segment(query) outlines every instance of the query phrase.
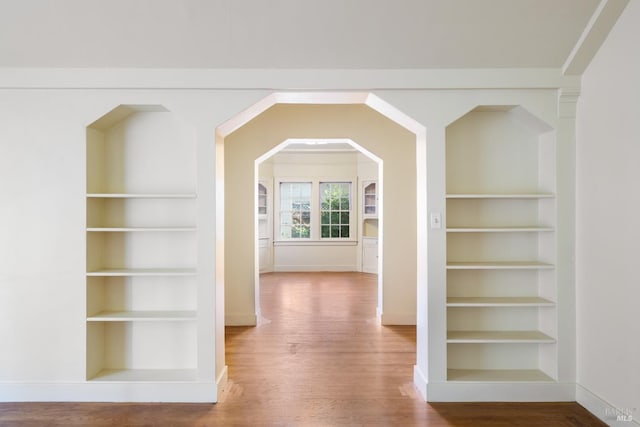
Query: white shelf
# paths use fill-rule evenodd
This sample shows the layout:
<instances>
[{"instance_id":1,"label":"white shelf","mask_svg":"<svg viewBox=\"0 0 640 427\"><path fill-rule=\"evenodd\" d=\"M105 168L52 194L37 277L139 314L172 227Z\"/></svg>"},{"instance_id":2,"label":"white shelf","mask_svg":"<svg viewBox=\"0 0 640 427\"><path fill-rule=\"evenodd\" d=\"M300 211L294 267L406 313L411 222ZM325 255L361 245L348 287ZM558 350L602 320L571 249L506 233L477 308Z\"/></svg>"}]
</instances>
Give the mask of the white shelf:
<instances>
[{"instance_id":1,"label":"white shelf","mask_svg":"<svg viewBox=\"0 0 640 427\"><path fill-rule=\"evenodd\" d=\"M502 193L504 194L496 193L449 193L445 195L447 199L536 199L553 198L556 196L551 193L516 193L510 194Z\"/></svg>"},{"instance_id":2,"label":"white shelf","mask_svg":"<svg viewBox=\"0 0 640 427\"><path fill-rule=\"evenodd\" d=\"M448 232L455 233L509 233L532 232L550 232L554 231L554 227L528 226L518 226L516 227L449 227L445 230Z\"/></svg>"},{"instance_id":3,"label":"white shelf","mask_svg":"<svg viewBox=\"0 0 640 427\"><path fill-rule=\"evenodd\" d=\"M531 261L521 262L448 262L446 268L450 270L503 270L507 269L511 270L534 269L553 269L555 265L546 263Z\"/></svg>"},{"instance_id":4,"label":"white shelf","mask_svg":"<svg viewBox=\"0 0 640 427\"><path fill-rule=\"evenodd\" d=\"M197 274L196 269L182 268L151 268L147 269L104 269L87 272L87 276L192 276Z\"/></svg>"},{"instance_id":5,"label":"white shelf","mask_svg":"<svg viewBox=\"0 0 640 427\"><path fill-rule=\"evenodd\" d=\"M550 300L538 297L449 297L447 300L447 307L536 307L555 306L554 302Z\"/></svg>"},{"instance_id":6,"label":"white shelf","mask_svg":"<svg viewBox=\"0 0 640 427\"><path fill-rule=\"evenodd\" d=\"M523 331L447 331L447 343L554 343L555 339L539 331Z\"/></svg>"},{"instance_id":7,"label":"white shelf","mask_svg":"<svg viewBox=\"0 0 640 427\"><path fill-rule=\"evenodd\" d=\"M103 369L88 381L93 381L98 382L102 381L107 382L192 382L197 380L197 371L194 369Z\"/></svg>"},{"instance_id":8,"label":"white shelf","mask_svg":"<svg viewBox=\"0 0 640 427\"><path fill-rule=\"evenodd\" d=\"M198 196L194 193L88 193L86 198L124 198L141 199L139 198L148 199L194 199Z\"/></svg>"},{"instance_id":9,"label":"white shelf","mask_svg":"<svg viewBox=\"0 0 640 427\"><path fill-rule=\"evenodd\" d=\"M86 321L93 322L148 321L191 321L196 319L197 315L195 311L104 311L88 317Z\"/></svg>"},{"instance_id":10,"label":"white shelf","mask_svg":"<svg viewBox=\"0 0 640 427\"><path fill-rule=\"evenodd\" d=\"M198 229L195 227L91 227L87 228L87 232L190 232L195 231Z\"/></svg>"},{"instance_id":11,"label":"white shelf","mask_svg":"<svg viewBox=\"0 0 640 427\"><path fill-rule=\"evenodd\" d=\"M536 369L517 369L495 370L473 369L447 369L447 381L476 382L554 382L553 379L541 371Z\"/></svg>"}]
</instances>

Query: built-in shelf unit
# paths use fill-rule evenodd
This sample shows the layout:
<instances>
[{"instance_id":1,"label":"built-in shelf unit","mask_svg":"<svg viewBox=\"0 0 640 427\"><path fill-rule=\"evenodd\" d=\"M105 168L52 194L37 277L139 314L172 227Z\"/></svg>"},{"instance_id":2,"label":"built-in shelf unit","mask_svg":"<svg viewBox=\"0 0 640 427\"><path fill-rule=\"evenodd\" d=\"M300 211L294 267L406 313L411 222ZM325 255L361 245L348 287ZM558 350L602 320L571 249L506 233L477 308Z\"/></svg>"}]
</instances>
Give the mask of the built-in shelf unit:
<instances>
[{"instance_id":1,"label":"built-in shelf unit","mask_svg":"<svg viewBox=\"0 0 640 427\"><path fill-rule=\"evenodd\" d=\"M378 274L378 206L379 202L378 191L378 182L375 180L364 180L361 185L362 203L362 272Z\"/></svg>"},{"instance_id":2,"label":"built-in shelf unit","mask_svg":"<svg viewBox=\"0 0 640 427\"><path fill-rule=\"evenodd\" d=\"M197 248L195 140L192 130L162 106L119 106L87 127L86 268L86 376L88 381L155 382L195 381L197 377Z\"/></svg>"},{"instance_id":3,"label":"built-in shelf unit","mask_svg":"<svg viewBox=\"0 0 640 427\"><path fill-rule=\"evenodd\" d=\"M521 107L511 106L488 106L476 108L448 126L446 132L447 332L447 382L554 382L557 377L556 249L555 156L555 136L550 127Z\"/></svg>"}]
</instances>

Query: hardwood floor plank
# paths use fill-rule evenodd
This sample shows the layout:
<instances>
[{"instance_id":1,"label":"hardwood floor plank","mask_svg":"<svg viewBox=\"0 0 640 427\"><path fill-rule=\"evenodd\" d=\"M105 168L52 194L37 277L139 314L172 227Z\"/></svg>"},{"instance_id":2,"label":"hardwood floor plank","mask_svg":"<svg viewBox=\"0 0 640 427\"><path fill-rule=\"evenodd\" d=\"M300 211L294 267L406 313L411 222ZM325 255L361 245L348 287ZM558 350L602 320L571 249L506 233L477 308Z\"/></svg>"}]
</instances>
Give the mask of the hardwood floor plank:
<instances>
[{"instance_id":1,"label":"hardwood floor plank","mask_svg":"<svg viewBox=\"0 0 640 427\"><path fill-rule=\"evenodd\" d=\"M376 320L377 279L374 275L359 273L273 273L261 276L261 299L262 317L257 327L226 327L226 353L230 382L217 404L120 404L98 403L0 403L0 426L295 426L555 426L605 426L577 403L424 403L412 383L416 336L414 326L380 326Z\"/></svg>"}]
</instances>

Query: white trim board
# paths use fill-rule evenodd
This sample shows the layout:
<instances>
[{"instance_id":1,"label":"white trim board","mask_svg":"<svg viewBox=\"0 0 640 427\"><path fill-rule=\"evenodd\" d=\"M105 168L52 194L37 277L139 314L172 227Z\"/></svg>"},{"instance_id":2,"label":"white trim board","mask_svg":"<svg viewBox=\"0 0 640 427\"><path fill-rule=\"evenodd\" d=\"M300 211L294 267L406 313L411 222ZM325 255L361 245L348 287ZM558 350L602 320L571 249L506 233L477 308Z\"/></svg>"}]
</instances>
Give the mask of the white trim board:
<instances>
[{"instance_id":1,"label":"white trim board","mask_svg":"<svg viewBox=\"0 0 640 427\"><path fill-rule=\"evenodd\" d=\"M607 402L579 384L576 384L576 402L582 406L591 413L610 426L623 427L627 427L633 425L640 425L640 408L616 408ZM632 420L627 421L617 420L617 415L625 416L627 411L631 411Z\"/></svg>"},{"instance_id":2,"label":"white trim board","mask_svg":"<svg viewBox=\"0 0 640 427\"><path fill-rule=\"evenodd\" d=\"M152 402L197 403L215 403L218 397L216 384L212 382L141 382L137 383L119 382L89 382L45 383L0 383L0 402Z\"/></svg>"},{"instance_id":3,"label":"white trim board","mask_svg":"<svg viewBox=\"0 0 640 427\"><path fill-rule=\"evenodd\" d=\"M8 68L0 68L0 89L234 89L295 90L356 90L401 89L553 89L564 87L580 87L580 76L565 76L560 68L480 69L294 69L146 69L122 68L115 69L97 68Z\"/></svg>"},{"instance_id":4,"label":"white trim board","mask_svg":"<svg viewBox=\"0 0 640 427\"><path fill-rule=\"evenodd\" d=\"M570 402L575 401L575 383L501 382L491 383L482 382L478 383L470 382L429 382L427 386L428 401L433 402Z\"/></svg>"}]
</instances>

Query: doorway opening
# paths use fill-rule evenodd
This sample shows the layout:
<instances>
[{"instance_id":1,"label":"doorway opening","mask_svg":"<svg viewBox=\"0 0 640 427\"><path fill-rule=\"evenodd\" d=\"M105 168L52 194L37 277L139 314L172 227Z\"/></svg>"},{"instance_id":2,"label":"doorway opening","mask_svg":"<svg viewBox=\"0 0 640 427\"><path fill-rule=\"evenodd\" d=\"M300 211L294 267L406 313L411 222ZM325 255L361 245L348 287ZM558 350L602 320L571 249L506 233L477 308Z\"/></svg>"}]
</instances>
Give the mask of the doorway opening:
<instances>
[{"instance_id":1,"label":"doorway opening","mask_svg":"<svg viewBox=\"0 0 640 427\"><path fill-rule=\"evenodd\" d=\"M377 275L377 294L376 313L379 320L382 313L383 279L382 269L383 219L383 160L349 138L289 138L256 159L254 172L255 182L254 256L256 317L260 320L260 275L269 272L316 272L321 271L373 273Z\"/></svg>"},{"instance_id":2,"label":"doorway opening","mask_svg":"<svg viewBox=\"0 0 640 427\"><path fill-rule=\"evenodd\" d=\"M384 204L393 209L384 209L385 217L383 256L378 260L382 285L378 314L384 325L417 325L416 362L413 380L425 386L426 358L426 249L427 245L426 180L426 128L372 93L346 93L274 93L228 121L216 129L216 343L216 374L219 391L225 385L227 373L225 362L225 325L256 325L258 316L256 281L259 258L255 220L256 202L256 160L293 135L302 138L352 138L385 163L385 191Z\"/></svg>"}]
</instances>

